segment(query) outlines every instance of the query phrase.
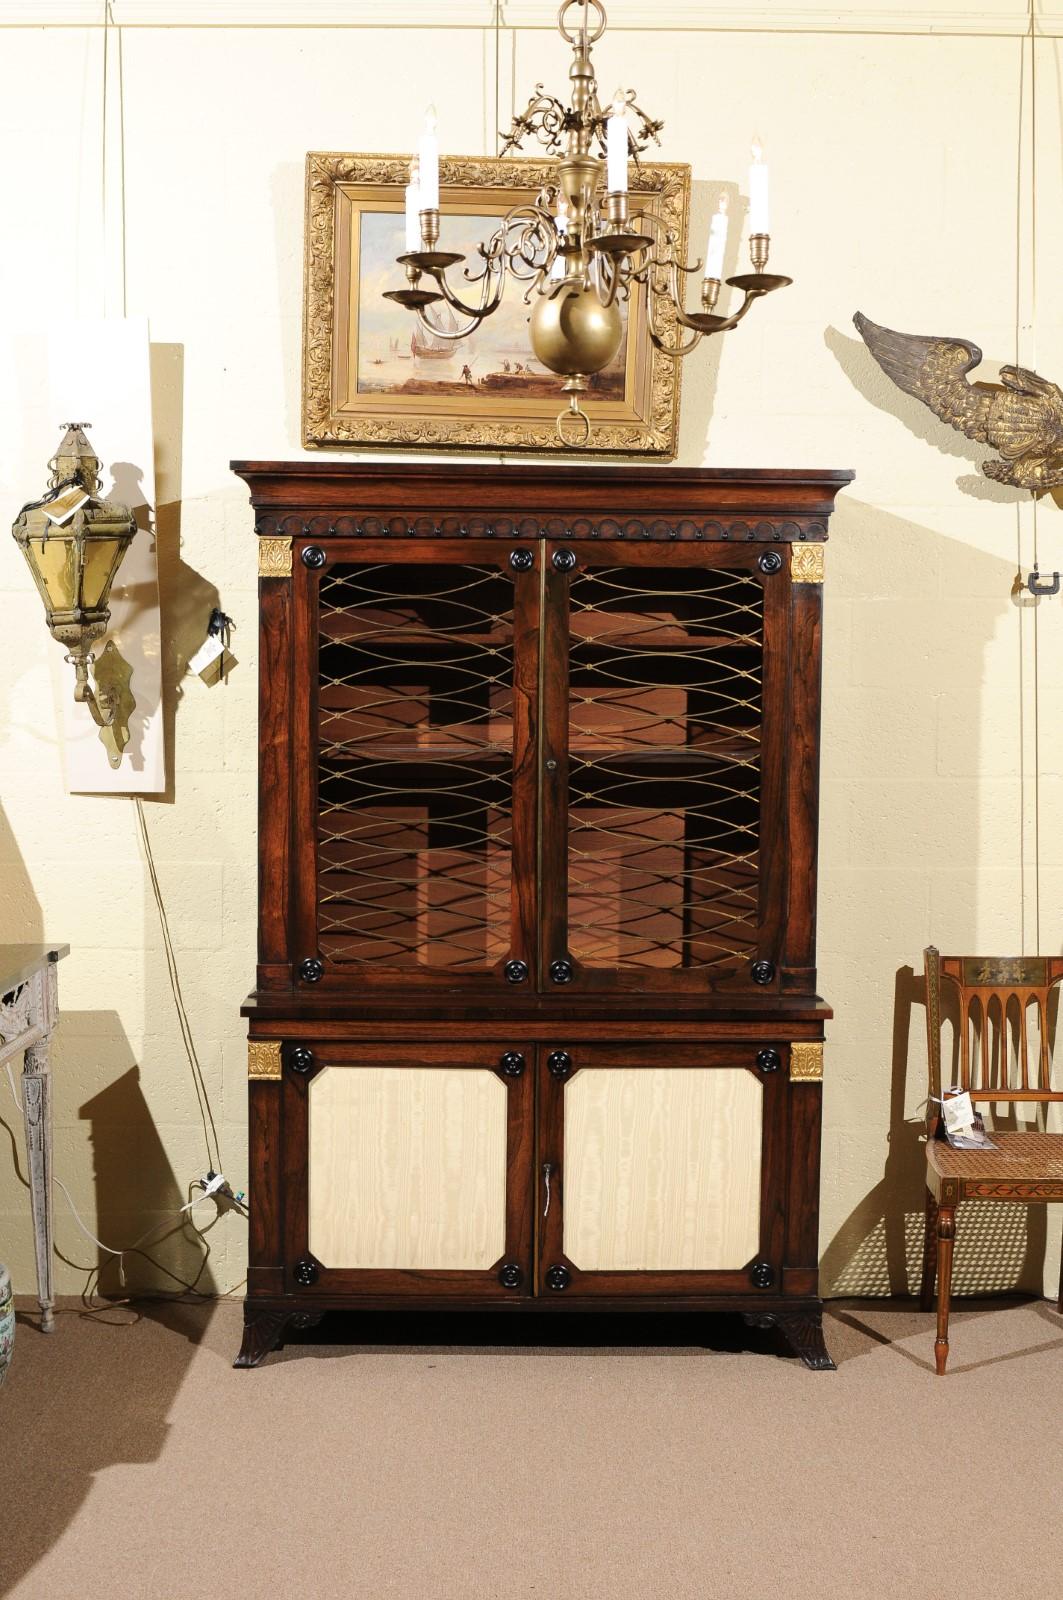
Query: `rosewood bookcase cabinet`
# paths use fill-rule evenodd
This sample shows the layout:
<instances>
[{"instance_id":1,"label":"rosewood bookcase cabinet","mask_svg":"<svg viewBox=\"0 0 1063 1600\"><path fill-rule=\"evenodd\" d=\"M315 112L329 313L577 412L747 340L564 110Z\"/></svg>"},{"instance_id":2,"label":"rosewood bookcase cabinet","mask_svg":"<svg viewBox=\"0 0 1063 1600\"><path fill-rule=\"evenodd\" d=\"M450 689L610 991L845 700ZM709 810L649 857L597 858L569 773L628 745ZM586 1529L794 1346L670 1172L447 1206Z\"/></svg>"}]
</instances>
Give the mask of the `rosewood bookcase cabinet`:
<instances>
[{"instance_id":1,"label":"rosewood bookcase cabinet","mask_svg":"<svg viewBox=\"0 0 1063 1600\"><path fill-rule=\"evenodd\" d=\"M847 472L234 462L255 507L261 581L258 986L249 998L250 1260L241 1365L254 1366L285 1334L334 1308L738 1312L758 1326L777 1324L808 1366L828 1368L818 1288L818 1194L824 1002L816 996L815 933L821 602L827 522Z\"/></svg>"}]
</instances>

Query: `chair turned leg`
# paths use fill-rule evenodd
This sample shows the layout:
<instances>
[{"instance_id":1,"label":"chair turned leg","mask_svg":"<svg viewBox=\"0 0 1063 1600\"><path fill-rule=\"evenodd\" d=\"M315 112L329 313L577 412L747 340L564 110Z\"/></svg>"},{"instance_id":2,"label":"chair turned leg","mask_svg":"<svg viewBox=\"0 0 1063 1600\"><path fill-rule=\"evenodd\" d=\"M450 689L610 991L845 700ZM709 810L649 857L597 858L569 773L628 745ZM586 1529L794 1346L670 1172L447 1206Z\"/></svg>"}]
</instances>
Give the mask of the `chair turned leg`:
<instances>
[{"instance_id":1,"label":"chair turned leg","mask_svg":"<svg viewBox=\"0 0 1063 1600\"><path fill-rule=\"evenodd\" d=\"M931 1190L926 1188L924 1242L920 1296L920 1309L928 1312L932 1309L936 1275L937 1253L937 1201Z\"/></svg>"},{"instance_id":2,"label":"chair turned leg","mask_svg":"<svg viewBox=\"0 0 1063 1600\"><path fill-rule=\"evenodd\" d=\"M955 1207L939 1207L937 1221L937 1264L938 1286L937 1332L934 1350L937 1376L945 1375L949 1349L948 1330L950 1307L953 1252L955 1232Z\"/></svg>"}]
</instances>

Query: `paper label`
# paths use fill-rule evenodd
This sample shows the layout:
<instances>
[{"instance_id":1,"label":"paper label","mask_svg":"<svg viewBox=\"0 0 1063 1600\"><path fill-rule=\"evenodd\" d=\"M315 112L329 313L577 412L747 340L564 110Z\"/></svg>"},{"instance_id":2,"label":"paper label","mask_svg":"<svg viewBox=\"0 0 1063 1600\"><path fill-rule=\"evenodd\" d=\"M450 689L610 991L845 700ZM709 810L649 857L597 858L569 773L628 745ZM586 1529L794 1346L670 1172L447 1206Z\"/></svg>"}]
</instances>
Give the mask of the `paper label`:
<instances>
[{"instance_id":1,"label":"paper label","mask_svg":"<svg viewBox=\"0 0 1063 1600\"><path fill-rule=\"evenodd\" d=\"M942 1101L947 1132L951 1134L962 1134L970 1130L975 1125L975 1116L969 1092L964 1091L950 1096L946 1096Z\"/></svg>"},{"instance_id":2,"label":"paper label","mask_svg":"<svg viewBox=\"0 0 1063 1600\"><path fill-rule=\"evenodd\" d=\"M223 653L225 648L222 638L218 635L208 635L204 642L188 662L188 671L202 675Z\"/></svg>"},{"instance_id":3,"label":"paper label","mask_svg":"<svg viewBox=\"0 0 1063 1600\"><path fill-rule=\"evenodd\" d=\"M70 487L41 508L48 519L57 526L61 526L68 522L81 507L87 503L89 497L81 487L75 485Z\"/></svg>"}]
</instances>

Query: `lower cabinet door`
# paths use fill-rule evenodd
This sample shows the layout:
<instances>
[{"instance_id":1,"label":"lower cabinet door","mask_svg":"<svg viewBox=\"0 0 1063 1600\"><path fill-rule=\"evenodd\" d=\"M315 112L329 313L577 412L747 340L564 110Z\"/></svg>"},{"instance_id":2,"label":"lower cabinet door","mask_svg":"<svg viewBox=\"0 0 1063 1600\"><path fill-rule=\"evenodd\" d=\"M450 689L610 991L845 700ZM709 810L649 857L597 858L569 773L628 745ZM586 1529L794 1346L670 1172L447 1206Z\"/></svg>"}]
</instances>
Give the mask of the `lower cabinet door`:
<instances>
[{"instance_id":1,"label":"lower cabinet door","mask_svg":"<svg viewBox=\"0 0 1063 1600\"><path fill-rule=\"evenodd\" d=\"M534 1047L511 1043L459 1045L348 1045L298 1041L282 1048L285 1185L286 1290L309 1295L504 1297L531 1291Z\"/></svg>"},{"instance_id":2,"label":"lower cabinet door","mask_svg":"<svg viewBox=\"0 0 1063 1600\"><path fill-rule=\"evenodd\" d=\"M785 1217L786 1082L782 1068L787 1048L750 1044L703 1047L584 1045L562 1040L539 1051L540 1135L537 1181L539 1292L545 1296L754 1295L780 1289Z\"/></svg>"}]
</instances>

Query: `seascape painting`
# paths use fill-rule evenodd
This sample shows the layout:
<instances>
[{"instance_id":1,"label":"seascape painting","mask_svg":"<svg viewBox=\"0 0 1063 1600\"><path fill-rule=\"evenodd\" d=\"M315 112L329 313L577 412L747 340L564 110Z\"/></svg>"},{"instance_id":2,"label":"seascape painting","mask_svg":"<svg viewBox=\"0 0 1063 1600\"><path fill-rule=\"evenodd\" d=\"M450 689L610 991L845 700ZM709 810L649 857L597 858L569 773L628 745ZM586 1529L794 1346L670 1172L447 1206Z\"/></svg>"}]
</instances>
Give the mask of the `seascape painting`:
<instances>
[{"instance_id":1,"label":"seascape painting","mask_svg":"<svg viewBox=\"0 0 1063 1600\"><path fill-rule=\"evenodd\" d=\"M395 261L405 248L402 212L362 210L359 221L357 286L358 292L355 389L361 395L527 401L562 400L560 378L535 362L527 326L531 308L522 299L528 285L509 276L501 305L478 329L458 341L438 338L425 331L414 316L383 297L385 290L404 286L403 270ZM471 271L477 270L477 244L493 232L498 220L487 215L442 215L439 249L462 252ZM624 400L628 336L625 317L624 337L618 354L605 370L591 378L588 395L599 400ZM464 281L462 265L449 269L448 282L467 304L478 304L481 285ZM429 316L440 328L460 326L459 319L444 302L430 308Z\"/></svg>"}]
</instances>

